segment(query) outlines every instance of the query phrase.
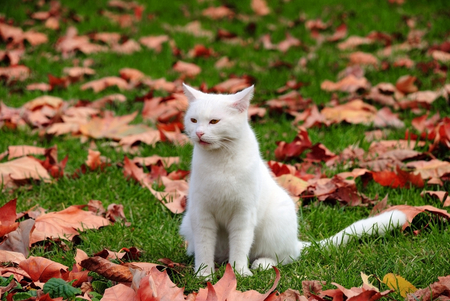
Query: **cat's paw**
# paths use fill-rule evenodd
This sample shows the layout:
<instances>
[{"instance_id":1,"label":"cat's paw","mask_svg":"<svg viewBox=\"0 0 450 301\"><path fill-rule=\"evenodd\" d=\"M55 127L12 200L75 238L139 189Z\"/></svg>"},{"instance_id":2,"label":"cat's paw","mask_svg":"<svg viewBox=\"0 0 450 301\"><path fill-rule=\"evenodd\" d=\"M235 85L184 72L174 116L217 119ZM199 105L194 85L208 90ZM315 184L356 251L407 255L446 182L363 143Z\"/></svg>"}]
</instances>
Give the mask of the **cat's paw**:
<instances>
[{"instance_id":1,"label":"cat's paw","mask_svg":"<svg viewBox=\"0 0 450 301\"><path fill-rule=\"evenodd\" d=\"M211 269L209 269L206 267L201 269L196 273L196 277L198 278L202 278L206 281L211 281L213 279L214 271Z\"/></svg>"},{"instance_id":2,"label":"cat's paw","mask_svg":"<svg viewBox=\"0 0 450 301\"><path fill-rule=\"evenodd\" d=\"M252 276L253 274L248 267L243 267L239 269L237 268L235 269L238 274L244 277Z\"/></svg>"},{"instance_id":3,"label":"cat's paw","mask_svg":"<svg viewBox=\"0 0 450 301\"><path fill-rule=\"evenodd\" d=\"M274 260L270 258L259 258L254 261L251 266L252 269L261 269L265 270L269 269L273 266L276 266L277 264L278 263Z\"/></svg>"}]
</instances>

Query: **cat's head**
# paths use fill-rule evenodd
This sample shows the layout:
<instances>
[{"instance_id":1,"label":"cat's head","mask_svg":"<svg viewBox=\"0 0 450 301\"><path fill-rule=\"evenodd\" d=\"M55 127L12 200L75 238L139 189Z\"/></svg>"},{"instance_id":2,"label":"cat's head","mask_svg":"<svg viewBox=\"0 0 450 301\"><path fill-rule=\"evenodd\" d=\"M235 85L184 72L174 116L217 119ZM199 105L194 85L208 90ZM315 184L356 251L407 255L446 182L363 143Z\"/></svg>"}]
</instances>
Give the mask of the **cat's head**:
<instances>
[{"instance_id":1,"label":"cat's head","mask_svg":"<svg viewBox=\"0 0 450 301\"><path fill-rule=\"evenodd\" d=\"M240 138L242 134L248 127L247 113L250 103L250 101L253 96L254 87L252 86L234 94L210 94L199 91L187 85L183 84L185 94L189 101L189 107L185 115L185 131L193 143L207 150L211 150L223 148L228 148Z\"/></svg>"}]
</instances>

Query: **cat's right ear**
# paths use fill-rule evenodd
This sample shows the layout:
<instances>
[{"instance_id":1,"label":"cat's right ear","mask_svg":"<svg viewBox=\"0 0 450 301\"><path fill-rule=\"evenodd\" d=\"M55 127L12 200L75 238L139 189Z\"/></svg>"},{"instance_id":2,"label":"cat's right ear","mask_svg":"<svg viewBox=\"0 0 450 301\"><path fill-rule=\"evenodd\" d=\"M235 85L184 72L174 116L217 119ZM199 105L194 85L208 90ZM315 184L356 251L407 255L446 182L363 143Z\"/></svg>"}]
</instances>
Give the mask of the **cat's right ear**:
<instances>
[{"instance_id":1,"label":"cat's right ear","mask_svg":"<svg viewBox=\"0 0 450 301\"><path fill-rule=\"evenodd\" d=\"M187 97L189 102L192 102L202 97L204 93L201 92L183 83L183 88L185 96Z\"/></svg>"}]
</instances>

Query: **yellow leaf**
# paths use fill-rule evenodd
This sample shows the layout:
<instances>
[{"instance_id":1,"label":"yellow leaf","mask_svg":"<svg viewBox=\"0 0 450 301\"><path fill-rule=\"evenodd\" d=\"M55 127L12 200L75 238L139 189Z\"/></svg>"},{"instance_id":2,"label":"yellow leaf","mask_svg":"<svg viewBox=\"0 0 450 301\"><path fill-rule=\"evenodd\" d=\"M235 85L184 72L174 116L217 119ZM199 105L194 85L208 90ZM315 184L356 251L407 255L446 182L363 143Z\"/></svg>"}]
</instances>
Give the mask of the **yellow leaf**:
<instances>
[{"instance_id":1,"label":"yellow leaf","mask_svg":"<svg viewBox=\"0 0 450 301\"><path fill-rule=\"evenodd\" d=\"M382 282L386 284L389 288L394 290L397 292L399 292L402 297L406 297L407 294L410 293L417 291L417 288L408 281L402 277L398 275L396 275L392 273L388 273L383 277L383 281Z\"/></svg>"},{"instance_id":2,"label":"yellow leaf","mask_svg":"<svg viewBox=\"0 0 450 301\"><path fill-rule=\"evenodd\" d=\"M369 277L371 277L367 275L362 272L361 273L361 277L363 281L363 288L367 289L368 290L374 290L378 292L379 292L378 288L373 285L372 284L369 280Z\"/></svg>"}]
</instances>

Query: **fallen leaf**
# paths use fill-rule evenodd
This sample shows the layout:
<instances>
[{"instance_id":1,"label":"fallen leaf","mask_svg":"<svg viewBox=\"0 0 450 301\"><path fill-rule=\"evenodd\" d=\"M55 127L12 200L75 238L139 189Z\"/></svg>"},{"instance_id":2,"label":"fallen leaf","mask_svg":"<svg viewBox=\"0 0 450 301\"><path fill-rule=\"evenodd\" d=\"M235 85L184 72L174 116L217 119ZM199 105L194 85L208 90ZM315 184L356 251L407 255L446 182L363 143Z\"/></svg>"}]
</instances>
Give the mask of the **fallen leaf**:
<instances>
[{"instance_id":1,"label":"fallen leaf","mask_svg":"<svg viewBox=\"0 0 450 301\"><path fill-rule=\"evenodd\" d=\"M116 86L121 90L129 90L130 88L129 84L123 79L119 77L111 76L107 77L106 77L86 83L81 86L81 90L93 89L93 91L97 93L107 88L112 86Z\"/></svg>"},{"instance_id":2,"label":"fallen leaf","mask_svg":"<svg viewBox=\"0 0 450 301\"><path fill-rule=\"evenodd\" d=\"M93 212L81 210L84 205L79 206L71 206L59 212L52 212L38 216L36 219L35 229L32 233L31 239L31 243L33 243L51 238L70 239L79 234L78 230L93 229L97 229L103 226L106 226L110 224L108 220L100 216L96 216Z\"/></svg>"},{"instance_id":3,"label":"fallen leaf","mask_svg":"<svg viewBox=\"0 0 450 301\"><path fill-rule=\"evenodd\" d=\"M359 78L358 78L353 75L349 75L347 76L341 80L335 83L328 80L325 80L325 81L321 83L321 89L327 91L337 91L350 92L355 92L359 90L367 90L370 88L370 84L366 78L365 77Z\"/></svg>"},{"instance_id":4,"label":"fallen leaf","mask_svg":"<svg viewBox=\"0 0 450 301\"><path fill-rule=\"evenodd\" d=\"M47 258L30 256L29 258L19 263L19 267L29 274L33 282L34 281L46 282L52 278L62 278L62 271L67 271L68 267L61 264L48 259Z\"/></svg>"},{"instance_id":5,"label":"fallen leaf","mask_svg":"<svg viewBox=\"0 0 450 301\"><path fill-rule=\"evenodd\" d=\"M136 293L136 300L144 301L145 300L150 300L157 296L161 296L161 300L175 300L184 301L184 288L179 288L172 282L167 274L167 271L160 272L155 266L147 276L143 277L139 283L139 287Z\"/></svg>"},{"instance_id":6,"label":"fallen leaf","mask_svg":"<svg viewBox=\"0 0 450 301\"><path fill-rule=\"evenodd\" d=\"M127 265L122 265L114 263L110 261L99 256L95 256L87 259L82 260L80 264L82 267L88 270L99 274L108 279L113 281L124 282L132 282L132 273Z\"/></svg>"},{"instance_id":7,"label":"fallen leaf","mask_svg":"<svg viewBox=\"0 0 450 301\"><path fill-rule=\"evenodd\" d=\"M106 289L103 296L101 300L104 301L132 301L136 300L136 294L134 290L132 288L121 283L118 284Z\"/></svg>"},{"instance_id":8,"label":"fallen leaf","mask_svg":"<svg viewBox=\"0 0 450 301\"><path fill-rule=\"evenodd\" d=\"M211 7L207 8L202 11L202 15L210 18L214 20L216 20L224 18L233 18L234 14L232 10L225 6L220 6L218 7Z\"/></svg>"},{"instance_id":9,"label":"fallen leaf","mask_svg":"<svg viewBox=\"0 0 450 301\"><path fill-rule=\"evenodd\" d=\"M228 263L224 274L222 278L214 285L208 282L207 284L207 288L199 290L198 294L196 297L196 301L214 300L249 300L262 301L266 299L269 295L276 287L280 279L280 274L277 268L273 267L275 271L276 275L274 283L270 289L264 294L262 294L254 290L251 290L243 292L236 290L237 280L236 282L236 277L230 264Z\"/></svg>"},{"instance_id":10,"label":"fallen leaf","mask_svg":"<svg viewBox=\"0 0 450 301\"><path fill-rule=\"evenodd\" d=\"M134 120L138 112L134 112L134 113L127 115L115 117L111 115L108 115L103 118L97 117L93 117L88 123L80 125L80 132L84 135L95 139L108 138L116 140L120 140L125 137L131 135L147 132L150 129L146 126L142 125L128 125L128 123Z\"/></svg>"},{"instance_id":11,"label":"fallen leaf","mask_svg":"<svg viewBox=\"0 0 450 301\"><path fill-rule=\"evenodd\" d=\"M414 84L415 80L416 82L416 77L408 75L404 75L397 80L396 85L395 85L398 90L405 94L412 93L418 91L417 85L416 87Z\"/></svg>"},{"instance_id":12,"label":"fallen leaf","mask_svg":"<svg viewBox=\"0 0 450 301\"><path fill-rule=\"evenodd\" d=\"M406 297L408 293L413 293L418 290L417 289L417 288L404 278L398 275L396 275L392 273L387 273L383 278L382 282L388 286L391 289L399 293L402 297Z\"/></svg>"},{"instance_id":13,"label":"fallen leaf","mask_svg":"<svg viewBox=\"0 0 450 301\"><path fill-rule=\"evenodd\" d=\"M0 163L0 176L2 179L3 183L5 183L5 179L9 178L17 181L30 179L38 180L42 180L45 182L50 182L50 176L43 166L36 160L32 158L28 157L21 157L21 158L3 163Z\"/></svg>"},{"instance_id":14,"label":"fallen leaf","mask_svg":"<svg viewBox=\"0 0 450 301\"><path fill-rule=\"evenodd\" d=\"M172 68L173 70L190 77L194 77L200 73L201 72L201 68L195 64L182 61L177 61L173 66Z\"/></svg>"},{"instance_id":15,"label":"fallen leaf","mask_svg":"<svg viewBox=\"0 0 450 301\"><path fill-rule=\"evenodd\" d=\"M269 14L270 13L270 9L267 4L265 0L252 0L251 3L251 7L255 14L259 16L264 16Z\"/></svg>"},{"instance_id":16,"label":"fallen leaf","mask_svg":"<svg viewBox=\"0 0 450 301\"><path fill-rule=\"evenodd\" d=\"M160 35L158 36L149 36L141 37L139 40L140 43L145 46L156 51L157 52L161 52L162 48L162 44L168 41L169 41L169 36L165 35Z\"/></svg>"},{"instance_id":17,"label":"fallen leaf","mask_svg":"<svg viewBox=\"0 0 450 301\"><path fill-rule=\"evenodd\" d=\"M16 218L16 207L17 199L14 199L8 202L0 208L0 238L13 231L16 230L19 225L19 223L15 222ZM0 247L1 249L1 244Z\"/></svg>"},{"instance_id":18,"label":"fallen leaf","mask_svg":"<svg viewBox=\"0 0 450 301\"><path fill-rule=\"evenodd\" d=\"M35 222L33 219L29 219L20 222L18 227L16 230L9 232L7 238L3 240L0 246L0 250L11 251L23 254L26 257L28 257L30 248L30 236L34 228Z\"/></svg>"},{"instance_id":19,"label":"fallen leaf","mask_svg":"<svg viewBox=\"0 0 450 301\"><path fill-rule=\"evenodd\" d=\"M407 217L407 221L402 226L402 230L406 229L411 224L413 220L419 213L428 212L447 219L450 219L450 214L445 210L436 208L432 206L428 205L420 206L398 205L394 206L392 206L381 212L385 212L395 210L399 210L403 212Z\"/></svg>"}]
</instances>

